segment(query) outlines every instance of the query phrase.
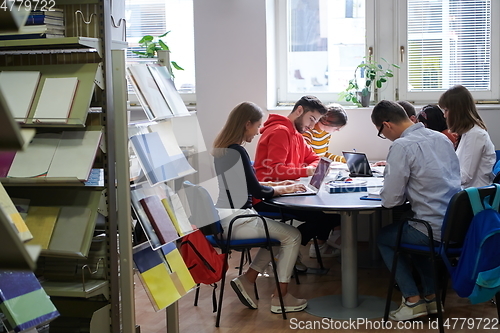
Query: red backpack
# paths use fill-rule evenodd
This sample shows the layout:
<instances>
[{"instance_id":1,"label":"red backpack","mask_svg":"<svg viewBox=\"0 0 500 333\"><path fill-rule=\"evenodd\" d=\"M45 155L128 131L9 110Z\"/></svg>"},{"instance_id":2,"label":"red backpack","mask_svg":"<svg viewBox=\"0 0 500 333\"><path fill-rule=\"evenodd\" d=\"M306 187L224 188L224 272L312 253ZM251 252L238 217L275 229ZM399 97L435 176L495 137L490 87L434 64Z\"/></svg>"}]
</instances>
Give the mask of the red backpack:
<instances>
[{"instance_id":1,"label":"red backpack","mask_svg":"<svg viewBox=\"0 0 500 333\"><path fill-rule=\"evenodd\" d=\"M224 268L225 255L217 253L213 246L208 241L201 231L198 230L183 237L180 247L181 256L182 256L193 278L196 283L213 284L221 280Z\"/></svg>"}]
</instances>

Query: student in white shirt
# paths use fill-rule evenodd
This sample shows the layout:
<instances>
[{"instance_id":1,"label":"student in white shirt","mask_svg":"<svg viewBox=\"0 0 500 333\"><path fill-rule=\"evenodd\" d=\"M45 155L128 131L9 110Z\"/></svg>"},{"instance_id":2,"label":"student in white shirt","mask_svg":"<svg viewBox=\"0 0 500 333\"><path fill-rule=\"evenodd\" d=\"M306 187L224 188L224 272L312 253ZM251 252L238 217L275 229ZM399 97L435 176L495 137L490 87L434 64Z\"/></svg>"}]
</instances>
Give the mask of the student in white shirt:
<instances>
[{"instance_id":1,"label":"student in white shirt","mask_svg":"<svg viewBox=\"0 0 500 333\"><path fill-rule=\"evenodd\" d=\"M442 94L438 103L439 107L443 110L450 132L458 134L458 138L456 148L456 153L460 162L461 180L462 188L477 187L485 186L491 184L493 177L492 170L496 160L495 148L490 138L485 125L478 113L471 93L463 86L459 85L455 85Z\"/></svg>"}]
</instances>

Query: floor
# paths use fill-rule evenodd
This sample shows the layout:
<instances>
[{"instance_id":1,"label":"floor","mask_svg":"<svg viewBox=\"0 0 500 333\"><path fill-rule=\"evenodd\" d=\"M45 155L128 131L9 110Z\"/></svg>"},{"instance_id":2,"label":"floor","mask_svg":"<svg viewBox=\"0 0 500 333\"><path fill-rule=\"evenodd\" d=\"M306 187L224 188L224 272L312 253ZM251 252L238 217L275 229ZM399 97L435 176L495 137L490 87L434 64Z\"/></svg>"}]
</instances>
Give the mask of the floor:
<instances>
[{"instance_id":1,"label":"floor","mask_svg":"<svg viewBox=\"0 0 500 333\"><path fill-rule=\"evenodd\" d=\"M225 290L221 322L220 328L215 327L216 314L212 312L212 287L201 285L199 306L193 306L194 292L188 294L178 301L179 311L180 333L210 333L214 332L227 333L272 332L276 333L287 332L307 332L340 330L350 332L387 332L387 328L381 328L382 318L372 319L369 324L352 322L349 327L347 321L330 321L302 312L288 314L288 320L283 320L281 316L270 312L270 296L274 288L274 278L260 277L257 282L260 297L258 310L252 310L243 306L229 285ZM445 317L449 326L444 328L446 332L490 332L494 329L499 330L496 308L491 302L472 305L465 299L461 299L449 288L447 295ZM326 295L341 294L340 262L338 258L329 258L324 260L325 267L330 268L326 275L300 274L300 286L291 281L289 291L295 296L308 299ZM141 333L166 333L165 310L155 312L138 278L136 277L135 291L136 301L136 323L140 325ZM359 294L385 297L389 275L387 269L382 266L378 268L358 269ZM435 318L426 318L421 321L407 321L404 331L424 333L438 331L431 326L435 323ZM230 259L228 274L228 281L237 276L238 270L234 268L239 264L239 253ZM315 259L308 258L307 249L302 247L304 263L310 267L318 267ZM401 294L395 290L393 300L399 304ZM360 244L360 252L368 247L364 244Z\"/></svg>"}]
</instances>

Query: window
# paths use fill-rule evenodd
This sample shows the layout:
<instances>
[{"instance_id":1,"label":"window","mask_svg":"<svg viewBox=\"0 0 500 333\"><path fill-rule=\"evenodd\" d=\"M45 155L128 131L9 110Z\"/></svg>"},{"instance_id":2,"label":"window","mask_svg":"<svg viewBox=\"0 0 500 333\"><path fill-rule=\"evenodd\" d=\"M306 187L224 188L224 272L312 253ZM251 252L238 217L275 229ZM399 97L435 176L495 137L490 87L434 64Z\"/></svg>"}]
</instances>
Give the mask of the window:
<instances>
[{"instance_id":1,"label":"window","mask_svg":"<svg viewBox=\"0 0 500 333\"><path fill-rule=\"evenodd\" d=\"M286 15L280 23L286 27L287 37L280 39L288 41L278 63L282 64L280 75L280 86L282 93L278 98L282 101L296 101L305 93L334 96L346 86L348 81L352 78L355 66L363 60L365 47L365 0L288 0L279 2L280 11Z\"/></svg>"},{"instance_id":2,"label":"window","mask_svg":"<svg viewBox=\"0 0 500 333\"><path fill-rule=\"evenodd\" d=\"M382 63L381 57L402 67L394 72L395 77L377 93L378 99L403 99L418 103L435 102L443 91L455 84L461 84L467 87L477 100L496 100L500 98L500 76L491 74L500 72L499 22L500 16L500 2L488 0L386 0L382 1L350 0L287 0L276 2L278 9L278 39L281 43L278 47L278 102L294 102L304 94L314 94L326 102L338 101L338 93L347 88L347 83L353 76L355 67L362 62L368 50L373 50L375 59Z\"/></svg>"},{"instance_id":3,"label":"window","mask_svg":"<svg viewBox=\"0 0 500 333\"><path fill-rule=\"evenodd\" d=\"M129 44L129 48L127 51L127 63L148 62L153 62L157 59L147 58L142 58L131 51L143 51L138 42L145 35L159 36L170 30L168 35L162 38L170 48L170 60L178 63L185 70L181 71L174 69L175 81L176 88L181 94L185 102L191 103L195 102L195 80L194 41L193 18L193 0L126 0L127 40ZM138 100L133 95L129 94L130 100L134 101Z\"/></svg>"}]
</instances>

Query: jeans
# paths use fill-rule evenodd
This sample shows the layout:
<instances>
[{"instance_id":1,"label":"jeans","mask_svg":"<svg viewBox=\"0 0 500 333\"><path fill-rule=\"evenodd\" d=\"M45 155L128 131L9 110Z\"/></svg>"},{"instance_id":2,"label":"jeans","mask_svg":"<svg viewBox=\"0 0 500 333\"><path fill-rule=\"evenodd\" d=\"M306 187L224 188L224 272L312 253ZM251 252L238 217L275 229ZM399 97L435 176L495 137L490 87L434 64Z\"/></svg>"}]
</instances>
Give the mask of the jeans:
<instances>
[{"instance_id":1,"label":"jeans","mask_svg":"<svg viewBox=\"0 0 500 333\"><path fill-rule=\"evenodd\" d=\"M271 239L279 240L281 243L281 247L273 247L273 253L277 258L277 271L279 282L284 283L289 283L292 273L299 251L301 239L301 235L297 228L281 222L266 218L269 234ZM261 218L246 218L238 219L233 225L231 239L244 239L265 238L265 231ZM250 267L262 274L272 260L268 250L261 248L253 260ZM221 223L224 230L224 237L226 237L230 220L234 215L222 219ZM256 214L255 210L251 209L243 209L241 210L235 210L236 215L245 214Z\"/></svg>"},{"instance_id":2,"label":"jeans","mask_svg":"<svg viewBox=\"0 0 500 333\"><path fill-rule=\"evenodd\" d=\"M434 294L435 290L431 263L429 256L414 254L408 255L401 253L398 258L398 265L396 271L395 277L404 298L420 295L420 293L412 275L412 264L417 270L421 278L423 296ZM400 223L404 223L401 240L402 243L421 245L428 245L429 239L427 235L408 225L407 221L391 224L381 229L377 241L381 255L387 267L392 270L392 266L396 243L396 239ZM438 242L434 241L435 246Z\"/></svg>"}]
</instances>

